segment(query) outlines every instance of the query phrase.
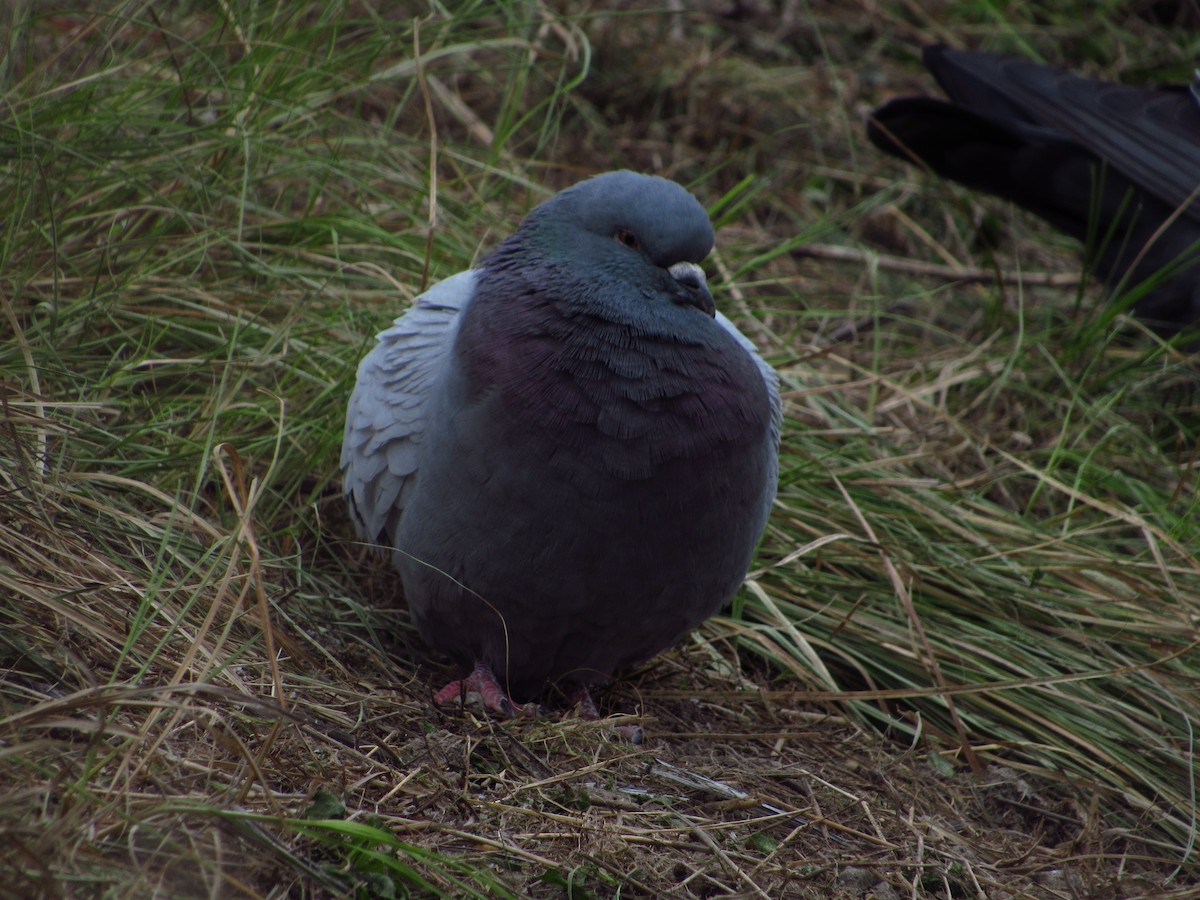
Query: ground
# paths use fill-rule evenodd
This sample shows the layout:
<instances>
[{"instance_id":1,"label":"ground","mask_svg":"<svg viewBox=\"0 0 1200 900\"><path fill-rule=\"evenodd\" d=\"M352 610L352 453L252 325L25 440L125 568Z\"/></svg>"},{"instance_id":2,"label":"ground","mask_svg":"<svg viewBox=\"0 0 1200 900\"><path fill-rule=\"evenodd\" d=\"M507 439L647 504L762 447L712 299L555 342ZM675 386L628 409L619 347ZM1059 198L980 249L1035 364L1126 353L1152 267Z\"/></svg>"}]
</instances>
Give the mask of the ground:
<instances>
[{"instance_id":1,"label":"ground","mask_svg":"<svg viewBox=\"0 0 1200 900\"><path fill-rule=\"evenodd\" d=\"M17 3L4 12L8 53L0 67L8 118L0 137L5 231L0 233L0 648L0 892L17 896L1196 897L1194 746L1200 582L1195 357L1107 310L1105 290L1081 275L1078 248L1040 223L883 157L864 141L862 122L872 106L895 94L933 91L918 49L933 40L1022 52L1122 81L1186 80L1200 49L1187 4L765 3L518 3L426 5L220 3L168 11L132 3L102 12ZM714 214L719 247L706 263L719 305L755 340L783 378L785 417L779 498L757 559L732 610L597 694L604 722L582 722L550 695L545 716L504 721L430 700L456 673L415 635L387 560L356 540L344 510L336 460L355 361L423 285L466 266L553 189L621 165L686 183ZM647 740L631 745L611 726L637 721Z\"/></svg>"}]
</instances>

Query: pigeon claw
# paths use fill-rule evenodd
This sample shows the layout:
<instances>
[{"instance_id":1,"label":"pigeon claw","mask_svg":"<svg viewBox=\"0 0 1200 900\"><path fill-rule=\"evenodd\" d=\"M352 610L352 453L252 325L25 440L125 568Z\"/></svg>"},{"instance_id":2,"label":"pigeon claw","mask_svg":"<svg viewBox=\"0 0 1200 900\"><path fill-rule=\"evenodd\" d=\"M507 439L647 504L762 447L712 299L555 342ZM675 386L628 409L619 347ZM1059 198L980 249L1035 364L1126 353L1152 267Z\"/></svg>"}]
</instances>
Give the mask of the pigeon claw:
<instances>
[{"instance_id":1,"label":"pigeon claw","mask_svg":"<svg viewBox=\"0 0 1200 900\"><path fill-rule=\"evenodd\" d=\"M599 721L601 717L595 702L586 685L580 685L571 692L571 699L573 703L578 705L580 718L586 721ZM645 740L645 735L641 725L614 725L613 730L619 735L634 745L641 745Z\"/></svg>"},{"instance_id":2,"label":"pigeon claw","mask_svg":"<svg viewBox=\"0 0 1200 900\"><path fill-rule=\"evenodd\" d=\"M506 718L512 718L518 716L537 716L537 705L532 703L522 706L513 703L499 683L490 666L483 662L478 662L471 674L465 678L452 681L434 695L434 703L440 705L449 704L460 698L465 701L469 695L476 694L486 710Z\"/></svg>"}]
</instances>

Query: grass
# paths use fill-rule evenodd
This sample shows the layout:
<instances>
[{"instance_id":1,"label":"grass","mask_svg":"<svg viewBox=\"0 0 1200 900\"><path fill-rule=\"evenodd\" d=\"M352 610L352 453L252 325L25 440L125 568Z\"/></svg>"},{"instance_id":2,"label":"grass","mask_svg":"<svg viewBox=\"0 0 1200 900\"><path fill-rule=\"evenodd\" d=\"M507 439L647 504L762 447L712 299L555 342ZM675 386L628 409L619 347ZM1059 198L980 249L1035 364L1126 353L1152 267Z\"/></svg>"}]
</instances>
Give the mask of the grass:
<instances>
[{"instance_id":1,"label":"grass","mask_svg":"<svg viewBox=\"0 0 1200 900\"><path fill-rule=\"evenodd\" d=\"M605 15L529 2L383 10L358 4L272 6L231 1L169 12L135 3L79 12L13 6L0 70L3 227L0 260L0 867L18 895L426 896L855 895L882 887L915 895L1120 896L1187 894L1197 880L1195 755L1200 587L1195 360L1105 306L1096 285L1060 286L1080 271L1074 248L1036 223L879 157L863 141L860 113L890 94L928 88L912 48L939 37L1032 53L1130 81L1194 58L1193 37L1111 7L1099 18L1075 5L806 5L797 17L622 9ZM498 723L432 707L429 687L446 672L413 634L388 567L355 543L342 507L336 461L353 369L376 332L427 283L462 269L553 189L617 164L663 173L692 186L722 229L712 269L719 304L757 340L783 376L787 411L779 500L752 575L730 613L610 689L607 707L641 716L652 740L638 749L574 719ZM937 266L985 273L974 283L928 274Z\"/></svg>"}]
</instances>

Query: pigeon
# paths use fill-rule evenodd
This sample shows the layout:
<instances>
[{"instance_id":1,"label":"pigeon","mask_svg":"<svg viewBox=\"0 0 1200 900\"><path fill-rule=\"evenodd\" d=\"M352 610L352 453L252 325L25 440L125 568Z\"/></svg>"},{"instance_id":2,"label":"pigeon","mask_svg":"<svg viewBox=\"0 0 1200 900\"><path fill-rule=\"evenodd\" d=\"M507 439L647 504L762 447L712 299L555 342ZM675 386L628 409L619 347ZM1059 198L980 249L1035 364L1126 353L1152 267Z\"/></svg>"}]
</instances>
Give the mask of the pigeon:
<instances>
[{"instance_id":1,"label":"pigeon","mask_svg":"<svg viewBox=\"0 0 1200 900\"><path fill-rule=\"evenodd\" d=\"M751 343L715 306L700 264L714 245L714 231L702 205L672 180L622 170L591 177L546 200L474 267L435 284L386 330L361 362L348 407L341 459L344 489L359 537L389 550L416 628L429 646L452 659L464 674L433 696L439 704L477 693L488 710L507 716L537 708L510 699L535 697L553 686L567 694L587 718L598 718L588 687L659 654L727 604L744 579L776 494L781 408L777 376Z\"/></svg>"},{"instance_id":2,"label":"pigeon","mask_svg":"<svg viewBox=\"0 0 1200 900\"><path fill-rule=\"evenodd\" d=\"M1014 57L933 46L924 49L923 60L950 99L899 97L876 109L867 120L868 139L885 152L925 165L944 178L1008 199L1087 245L1091 266L1109 285L1128 292L1136 315L1165 336L1200 327L1200 273L1193 267L1200 257L1200 78L1189 87L1138 88L1083 77L1066 70Z\"/></svg>"}]
</instances>

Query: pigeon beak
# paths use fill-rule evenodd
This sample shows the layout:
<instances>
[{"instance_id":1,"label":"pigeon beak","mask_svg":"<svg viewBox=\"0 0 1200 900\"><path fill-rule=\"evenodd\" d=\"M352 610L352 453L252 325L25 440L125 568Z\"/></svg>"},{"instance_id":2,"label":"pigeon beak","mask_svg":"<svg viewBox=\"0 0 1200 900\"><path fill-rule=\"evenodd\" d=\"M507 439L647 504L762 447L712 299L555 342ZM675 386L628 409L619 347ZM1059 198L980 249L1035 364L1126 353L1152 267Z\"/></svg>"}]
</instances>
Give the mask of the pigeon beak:
<instances>
[{"instance_id":1,"label":"pigeon beak","mask_svg":"<svg viewBox=\"0 0 1200 900\"><path fill-rule=\"evenodd\" d=\"M678 262L666 269L681 289L673 295L673 301L679 305L693 305L711 317L715 317L715 304L707 285L706 277L703 270L699 265L689 262Z\"/></svg>"}]
</instances>

